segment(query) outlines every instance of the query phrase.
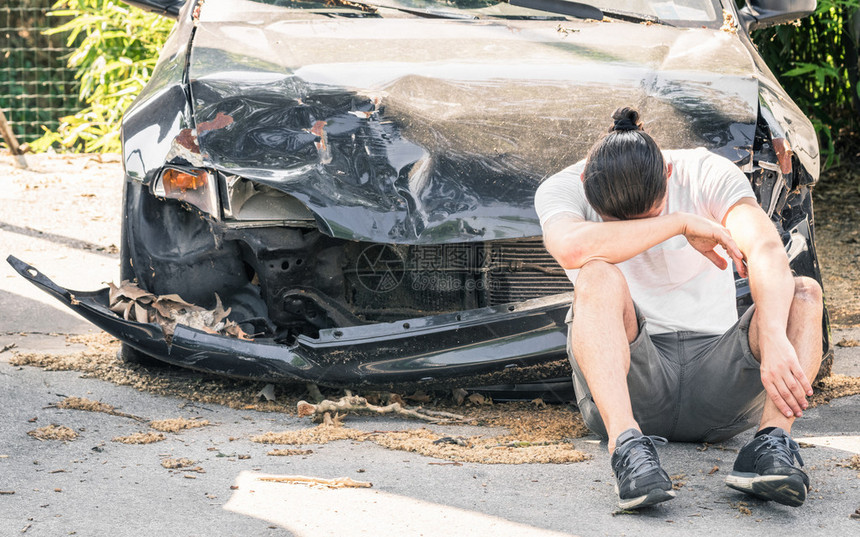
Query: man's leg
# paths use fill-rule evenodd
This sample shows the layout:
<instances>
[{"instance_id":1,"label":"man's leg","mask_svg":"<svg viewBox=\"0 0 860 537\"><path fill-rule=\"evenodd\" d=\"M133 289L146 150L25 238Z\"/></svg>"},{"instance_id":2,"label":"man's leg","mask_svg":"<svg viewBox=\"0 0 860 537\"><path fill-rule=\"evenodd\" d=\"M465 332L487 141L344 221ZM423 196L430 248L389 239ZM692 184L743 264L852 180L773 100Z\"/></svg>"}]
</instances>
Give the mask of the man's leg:
<instances>
[{"instance_id":1,"label":"man's leg","mask_svg":"<svg viewBox=\"0 0 860 537\"><path fill-rule=\"evenodd\" d=\"M630 365L630 344L638 334L638 325L634 306L625 278L618 268L611 264L600 261L590 261L581 268L576 281L574 293L574 314L570 329L571 345L575 359L583 374L606 428L610 453L614 451L616 438L626 429L640 429L633 416L627 382Z\"/></svg>"},{"instance_id":2,"label":"man's leg","mask_svg":"<svg viewBox=\"0 0 860 537\"><path fill-rule=\"evenodd\" d=\"M574 313L570 331L572 352L606 428L612 467L617 481L616 491L621 509L636 509L653 505L673 498L675 493L668 475L661 467L654 443L666 440L643 435L633 415L627 380L631 362L630 345L639 335L638 320L625 278L616 266L602 261L591 261L582 267L576 281L574 296Z\"/></svg>"},{"instance_id":3,"label":"man's leg","mask_svg":"<svg viewBox=\"0 0 860 537\"><path fill-rule=\"evenodd\" d=\"M823 302L821 286L813 279L805 277L796 277L794 295L790 309L787 327L787 336L795 350L799 361L810 383L814 381L820 367L822 356L822 326ZM768 398L765 404L759 428L778 427L789 433L795 417L785 417L772 400ZM757 311L750 324L749 341L751 350L756 360L761 361L759 341L760 334L757 325Z\"/></svg>"},{"instance_id":4,"label":"man's leg","mask_svg":"<svg viewBox=\"0 0 860 537\"><path fill-rule=\"evenodd\" d=\"M795 416L785 416L771 399L767 397L758 432L754 438L740 450L731 473L727 478L728 486L758 497L792 506L798 506L804 503L809 487L808 476L794 464L795 459L802 465L798 446L789 435ZM822 326L823 304L821 288L815 280L799 276L795 281L795 291L789 313L786 335L794 348L801 366L809 381L813 381L819 369L822 355ZM750 348L755 358L760 362L759 332L755 313L750 325L749 338Z\"/></svg>"}]
</instances>

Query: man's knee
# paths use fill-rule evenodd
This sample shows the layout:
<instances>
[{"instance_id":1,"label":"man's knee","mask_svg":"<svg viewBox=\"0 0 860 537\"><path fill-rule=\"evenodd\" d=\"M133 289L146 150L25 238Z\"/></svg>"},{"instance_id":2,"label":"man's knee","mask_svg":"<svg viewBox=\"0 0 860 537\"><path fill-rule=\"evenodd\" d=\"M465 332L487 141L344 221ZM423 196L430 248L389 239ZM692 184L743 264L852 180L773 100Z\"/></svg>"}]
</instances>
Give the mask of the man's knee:
<instances>
[{"instance_id":1,"label":"man's knee","mask_svg":"<svg viewBox=\"0 0 860 537\"><path fill-rule=\"evenodd\" d=\"M587 318L594 319L595 315L604 321L620 317L627 337L628 343L634 341L639 332L639 324L636 312L624 274L615 265L602 261L588 261L580 270L574 288L573 326L580 326L578 321L584 313Z\"/></svg>"},{"instance_id":2,"label":"man's knee","mask_svg":"<svg viewBox=\"0 0 860 537\"><path fill-rule=\"evenodd\" d=\"M576 280L574 290L576 298L594 297L605 300L613 296L623 297L629 294L625 277L615 265L604 261L594 260L588 262L582 266Z\"/></svg>"},{"instance_id":3,"label":"man's knee","mask_svg":"<svg viewBox=\"0 0 860 537\"><path fill-rule=\"evenodd\" d=\"M823 294L821 286L816 280L805 276L795 277L795 285L793 301L793 306L798 306L815 311L821 311L823 308Z\"/></svg>"}]
</instances>

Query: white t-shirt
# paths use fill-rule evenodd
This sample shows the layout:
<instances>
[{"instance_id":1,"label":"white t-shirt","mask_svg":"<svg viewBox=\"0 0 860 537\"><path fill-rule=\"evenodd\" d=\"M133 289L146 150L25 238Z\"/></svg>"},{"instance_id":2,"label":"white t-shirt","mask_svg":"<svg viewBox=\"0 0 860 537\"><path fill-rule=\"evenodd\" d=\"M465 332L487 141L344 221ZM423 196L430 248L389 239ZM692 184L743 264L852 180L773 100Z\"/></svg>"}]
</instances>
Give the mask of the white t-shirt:
<instances>
[{"instance_id":1,"label":"white t-shirt","mask_svg":"<svg viewBox=\"0 0 860 537\"><path fill-rule=\"evenodd\" d=\"M626 261L617 264L627 281L633 299L646 319L649 334L679 331L693 331L710 334L722 334L737 321L736 294L730 258L728 269L721 271L710 261L689 245L684 235L677 235ZM728 210L742 198L756 198L745 175L728 159L711 153L703 148L663 151L664 159L673 166L667 189L667 204L662 214L685 212L696 214L720 223ZM568 211L587 221L602 222L601 218L588 203L580 177L585 164L583 160L550 177L539 186L535 198L535 206L542 226L551 216ZM575 284L579 270L566 270L569 279ZM726 252L717 246L716 251L728 259Z\"/></svg>"}]
</instances>

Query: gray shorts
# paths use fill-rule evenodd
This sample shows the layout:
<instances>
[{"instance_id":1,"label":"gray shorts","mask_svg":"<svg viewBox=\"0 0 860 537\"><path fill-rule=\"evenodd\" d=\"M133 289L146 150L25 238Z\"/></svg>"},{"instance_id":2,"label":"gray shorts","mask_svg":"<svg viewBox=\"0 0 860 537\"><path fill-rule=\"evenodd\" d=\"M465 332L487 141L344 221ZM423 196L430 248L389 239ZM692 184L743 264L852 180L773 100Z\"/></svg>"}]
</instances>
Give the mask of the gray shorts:
<instances>
[{"instance_id":1,"label":"gray shorts","mask_svg":"<svg viewBox=\"0 0 860 537\"><path fill-rule=\"evenodd\" d=\"M662 436L673 441L712 442L722 441L758 424L765 400L765 392L761 381L759 364L752 354L748 339L749 327L754 309L754 305L724 335L713 335L694 332L678 332L649 335L646 329L645 320L637 308L639 335L630 345L631 364L627 379L634 417L644 434ZM573 370L573 379L577 402L588 429L607 440L606 429L581 370L573 357L569 336L567 349Z\"/></svg>"}]
</instances>

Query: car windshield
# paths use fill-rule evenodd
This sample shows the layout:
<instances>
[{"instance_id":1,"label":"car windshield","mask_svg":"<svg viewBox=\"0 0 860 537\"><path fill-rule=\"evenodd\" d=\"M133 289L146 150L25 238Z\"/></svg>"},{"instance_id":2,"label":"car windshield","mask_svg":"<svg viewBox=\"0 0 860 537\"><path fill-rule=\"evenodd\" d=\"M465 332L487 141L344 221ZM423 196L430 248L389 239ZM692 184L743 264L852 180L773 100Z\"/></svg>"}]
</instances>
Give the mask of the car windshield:
<instances>
[{"instance_id":1,"label":"car windshield","mask_svg":"<svg viewBox=\"0 0 860 537\"><path fill-rule=\"evenodd\" d=\"M547 12L566 13L566 11L555 11L552 5L577 4L594 7L602 11L610 17L658 21L670 23L682 22L693 23L717 23L718 11L714 0L593 0L585 2L565 2L564 0L542 1L538 4L551 7L539 8L528 0L518 0L515 7L506 0L319 0L251 0L259 3L295 9L313 9L352 8L361 10L371 8L387 8L421 15L458 18L470 18L486 16L495 17L530 17L537 13L547 14ZM525 6L543 10L538 12Z\"/></svg>"},{"instance_id":2,"label":"car windshield","mask_svg":"<svg viewBox=\"0 0 860 537\"><path fill-rule=\"evenodd\" d=\"M718 17L713 0L595 0L586 3L605 11L620 13L633 13L666 21L689 21L712 22Z\"/></svg>"}]
</instances>

